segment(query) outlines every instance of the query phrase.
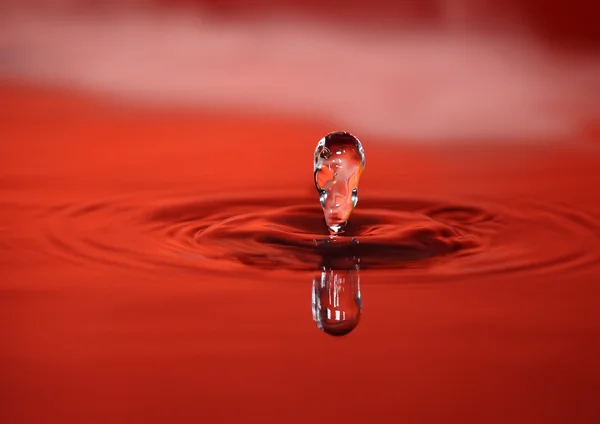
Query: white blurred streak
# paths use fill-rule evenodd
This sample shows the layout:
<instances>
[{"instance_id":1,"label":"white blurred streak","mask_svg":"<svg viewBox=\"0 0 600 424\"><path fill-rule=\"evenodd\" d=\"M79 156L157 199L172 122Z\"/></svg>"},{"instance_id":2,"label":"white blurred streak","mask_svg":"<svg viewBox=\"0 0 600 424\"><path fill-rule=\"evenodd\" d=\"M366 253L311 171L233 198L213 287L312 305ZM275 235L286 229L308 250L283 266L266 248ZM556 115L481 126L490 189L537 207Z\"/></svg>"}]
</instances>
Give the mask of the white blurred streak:
<instances>
[{"instance_id":1,"label":"white blurred streak","mask_svg":"<svg viewBox=\"0 0 600 424\"><path fill-rule=\"evenodd\" d=\"M90 14L6 13L0 19L0 76L61 84L112 95L125 100L162 105L186 105L213 108L242 108L276 114L300 114L332 122L340 128L403 140L423 141L492 139L496 140L553 139L569 137L577 133L587 120L599 117L600 62L595 58L567 57L545 51L524 34L513 31L505 33L467 32L444 29L402 30L361 30L354 24L303 19L289 15L220 20L184 11L162 13L148 11ZM455 19L464 19L465 10L457 10Z\"/></svg>"}]
</instances>

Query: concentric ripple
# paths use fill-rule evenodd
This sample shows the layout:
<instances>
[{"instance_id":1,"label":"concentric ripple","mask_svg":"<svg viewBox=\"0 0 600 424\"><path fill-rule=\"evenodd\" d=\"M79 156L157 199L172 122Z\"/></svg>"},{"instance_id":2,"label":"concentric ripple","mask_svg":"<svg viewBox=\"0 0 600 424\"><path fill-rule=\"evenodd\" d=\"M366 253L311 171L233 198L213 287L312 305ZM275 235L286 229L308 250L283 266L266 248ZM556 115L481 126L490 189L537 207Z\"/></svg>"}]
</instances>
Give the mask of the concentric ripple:
<instances>
[{"instance_id":1,"label":"concentric ripple","mask_svg":"<svg viewBox=\"0 0 600 424\"><path fill-rule=\"evenodd\" d=\"M388 202L376 202L370 207L365 207L354 216L346 237L330 237L324 224L321 209L301 203L297 206L284 206L274 207L270 201L263 204L254 204L246 209L242 200L235 205L215 205L214 209L205 207L202 215L197 214L202 208L194 209L192 215L174 224L173 217L161 210L150 219L163 220L165 235L175 249L195 253L204 260L240 263L249 266L272 269L277 268L312 270L319 269L323 263L354 257L359 260L362 269L377 268L397 268L410 266L431 258L478 248L479 244L476 234L481 230L474 225L468 231L458 214L441 221L435 220L435 214L428 215L422 211L401 208ZM483 215L483 211L469 211L467 219L472 220L475 214ZM494 217L484 217L479 224L491 224ZM230 213L236 206L240 207L235 214ZM178 216L185 216L185 211L178 211Z\"/></svg>"},{"instance_id":2,"label":"concentric ripple","mask_svg":"<svg viewBox=\"0 0 600 424\"><path fill-rule=\"evenodd\" d=\"M315 271L325 265L334 267L356 262L360 263L361 270L393 270L412 274L442 276L515 272L557 272L598 262L600 249L600 223L582 212L564 207L548 207L512 202L499 203L413 199L364 198L349 223L346 236L334 238L328 235L318 203L311 197L266 195L222 198L208 197L150 198L125 197L75 206L65 205L41 212L47 252L77 263L153 269L167 267L187 268L206 272L237 273L280 271Z\"/></svg>"}]
</instances>

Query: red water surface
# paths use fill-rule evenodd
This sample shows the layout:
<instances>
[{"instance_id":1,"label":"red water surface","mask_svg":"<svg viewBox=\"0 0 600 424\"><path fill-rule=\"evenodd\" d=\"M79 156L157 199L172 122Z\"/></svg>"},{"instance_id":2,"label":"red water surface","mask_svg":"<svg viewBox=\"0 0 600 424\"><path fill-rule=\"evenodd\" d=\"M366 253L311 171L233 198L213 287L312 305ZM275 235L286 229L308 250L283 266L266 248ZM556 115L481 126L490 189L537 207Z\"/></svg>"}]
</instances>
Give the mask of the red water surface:
<instances>
[{"instance_id":1,"label":"red water surface","mask_svg":"<svg viewBox=\"0 0 600 424\"><path fill-rule=\"evenodd\" d=\"M0 417L2 423L328 422L365 423L507 423L594 423L600 421L600 277L598 220L600 216L600 156L597 143L568 140L559 146L494 144L412 147L359 134L369 161L361 182L355 232L368 244L373 231L388 225L402 241L421 240L424 233L398 230L416 222L445 247L453 239L445 224L474 241L468 249L412 262L409 268L391 266L361 270L363 312L360 325L346 337L331 337L317 330L311 316L312 272L289 265L302 262L287 248L319 230L319 206L312 179L312 155L317 140L334 129L327 123L266 117L244 112L161 111L133 108L66 91L4 83L0 88L0 367ZM209 218L216 229L210 242L249 256L248 244L263 252L269 263L242 263L215 248L212 260L201 259L197 252L209 252L203 231ZM224 224L243 213L252 215L238 224L245 235L234 243L236 228ZM279 234L253 238L251 229L264 236L265 226ZM274 218L267 211L287 207Z\"/></svg>"}]
</instances>

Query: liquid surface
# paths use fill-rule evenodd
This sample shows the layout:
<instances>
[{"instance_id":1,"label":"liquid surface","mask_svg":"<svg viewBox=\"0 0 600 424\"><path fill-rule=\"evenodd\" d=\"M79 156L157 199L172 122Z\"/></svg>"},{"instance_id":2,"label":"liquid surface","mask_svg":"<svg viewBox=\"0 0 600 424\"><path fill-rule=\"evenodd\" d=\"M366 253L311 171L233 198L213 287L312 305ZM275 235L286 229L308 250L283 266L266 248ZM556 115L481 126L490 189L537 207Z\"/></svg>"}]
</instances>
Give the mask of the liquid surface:
<instances>
[{"instance_id":1,"label":"liquid surface","mask_svg":"<svg viewBox=\"0 0 600 424\"><path fill-rule=\"evenodd\" d=\"M3 85L0 97L0 193L0 314L2 373L1 422L235 422L251 416L265 422L499 422L598 422L600 331L600 197L600 157L595 144L524 148L489 145L484 151L467 148L405 148L369 137L369 172L361 179L361 202L348 223L342 242L330 238L306 168L306 156L314 147L314 140L329 131L328 125L233 115L140 112L119 108L67 92ZM273 163L281 163L281 134L286 134L285 163L274 184ZM315 402L318 388L327 387L327 400ZM331 337L316 328L342 333L354 330L343 337ZM205 158L228 158L227 166Z\"/></svg>"},{"instance_id":2,"label":"liquid surface","mask_svg":"<svg viewBox=\"0 0 600 424\"><path fill-rule=\"evenodd\" d=\"M319 209L310 196L273 190L268 192L247 192L243 195L204 195L155 193L149 198L133 193L108 199L59 205L37 211L37 220L41 227L35 241L36 249L63 260L85 266L105 264L142 270L160 269L164 267L195 270L216 275L259 276L266 280L277 280L287 271L292 279L301 279L295 271L313 272L325 266L340 269L352 268L354 258L358 258L362 270L371 270L383 275L402 270L402 275L423 281L448 281L469 275L478 275L484 278L500 274L539 275L591 266L600 260L600 222L593 216L582 211L557 204L552 206L506 199L501 203L490 200L451 201L439 199L402 198L366 197L343 236L328 236Z\"/></svg>"}]
</instances>

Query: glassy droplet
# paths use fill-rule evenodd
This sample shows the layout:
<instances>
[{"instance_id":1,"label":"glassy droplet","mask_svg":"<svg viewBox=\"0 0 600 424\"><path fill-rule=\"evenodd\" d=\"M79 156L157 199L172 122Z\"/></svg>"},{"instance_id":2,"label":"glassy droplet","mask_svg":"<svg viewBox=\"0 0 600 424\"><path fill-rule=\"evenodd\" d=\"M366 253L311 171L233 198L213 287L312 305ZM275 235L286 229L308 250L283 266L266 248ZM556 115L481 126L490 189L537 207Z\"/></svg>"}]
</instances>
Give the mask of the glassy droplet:
<instances>
[{"instance_id":1,"label":"glassy droplet","mask_svg":"<svg viewBox=\"0 0 600 424\"><path fill-rule=\"evenodd\" d=\"M341 270L324 269L319 277L313 279L312 308L313 318L318 328L328 334L335 336L343 336L355 329L360 320L362 306L360 290L360 279L358 265L355 269Z\"/></svg>"},{"instance_id":2,"label":"glassy droplet","mask_svg":"<svg viewBox=\"0 0 600 424\"><path fill-rule=\"evenodd\" d=\"M326 224L331 234L342 234L345 230L346 225L351 214L358 201L358 186L360 177L365 167L365 157L363 147L357 138L346 132L333 132L321 139L317 145L314 156L314 179L324 213Z\"/></svg>"}]
</instances>

